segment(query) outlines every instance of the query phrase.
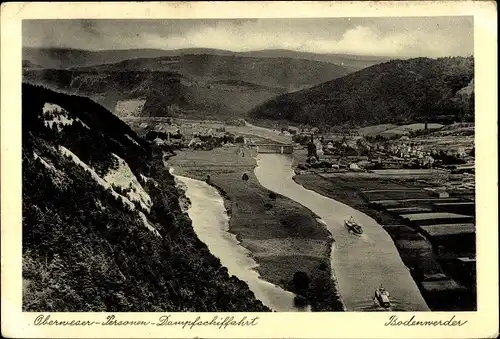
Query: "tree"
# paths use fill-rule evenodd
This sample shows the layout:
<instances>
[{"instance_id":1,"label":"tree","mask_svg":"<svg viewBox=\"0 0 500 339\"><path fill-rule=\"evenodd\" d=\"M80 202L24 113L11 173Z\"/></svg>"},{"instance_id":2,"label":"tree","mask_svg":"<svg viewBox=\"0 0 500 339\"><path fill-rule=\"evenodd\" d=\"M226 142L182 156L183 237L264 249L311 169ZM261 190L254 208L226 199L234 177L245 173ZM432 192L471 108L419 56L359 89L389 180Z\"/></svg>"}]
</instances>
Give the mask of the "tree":
<instances>
[{"instance_id":1,"label":"tree","mask_svg":"<svg viewBox=\"0 0 500 339\"><path fill-rule=\"evenodd\" d=\"M295 287L299 290L307 290L311 281L309 277L306 272L300 271L298 271L294 274L293 279L293 283Z\"/></svg>"}]
</instances>

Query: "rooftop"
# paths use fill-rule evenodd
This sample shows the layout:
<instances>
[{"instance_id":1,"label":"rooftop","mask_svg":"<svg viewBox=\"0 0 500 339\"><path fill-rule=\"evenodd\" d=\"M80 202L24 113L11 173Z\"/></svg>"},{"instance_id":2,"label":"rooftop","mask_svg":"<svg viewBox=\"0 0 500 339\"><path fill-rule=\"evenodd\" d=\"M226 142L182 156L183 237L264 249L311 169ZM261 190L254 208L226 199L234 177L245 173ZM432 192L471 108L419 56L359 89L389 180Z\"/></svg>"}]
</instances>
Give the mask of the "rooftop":
<instances>
[{"instance_id":1,"label":"rooftop","mask_svg":"<svg viewBox=\"0 0 500 339\"><path fill-rule=\"evenodd\" d=\"M380 200L372 201L372 203L382 204L391 204L389 205L397 204L400 202L414 202L423 201L427 202L434 201L441 201L439 202L446 201L450 202L453 201L458 201L458 198L445 198L447 199L439 198L441 199L435 198L416 198L414 199L409 199L389 200Z\"/></svg>"},{"instance_id":2,"label":"rooftop","mask_svg":"<svg viewBox=\"0 0 500 339\"><path fill-rule=\"evenodd\" d=\"M457 201L459 202L442 202L434 203L434 205L439 206L453 206L464 205L468 206L475 205L475 204L476 203L467 201L468 202L461 201Z\"/></svg>"},{"instance_id":3,"label":"rooftop","mask_svg":"<svg viewBox=\"0 0 500 339\"><path fill-rule=\"evenodd\" d=\"M443 212L429 212L431 213L426 213L406 214L402 214L401 216L411 221L427 220L436 219L446 219L450 218L459 219L463 218L464 219L468 219L471 217L467 215Z\"/></svg>"},{"instance_id":4,"label":"rooftop","mask_svg":"<svg viewBox=\"0 0 500 339\"><path fill-rule=\"evenodd\" d=\"M420 226L421 229L426 232L431 236L441 236L461 234L470 234L475 233L475 224L456 224L452 226L448 225L430 225Z\"/></svg>"},{"instance_id":5,"label":"rooftop","mask_svg":"<svg viewBox=\"0 0 500 339\"><path fill-rule=\"evenodd\" d=\"M458 284L453 280L451 279L447 279L449 280L431 281L425 281L421 283L424 290L433 292L437 292L449 290L465 290L465 287L462 286Z\"/></svg>"},{"instance_id":6,"label":"rooftop","mask_svg":"<svg viewBox=\"0 0 500 339\"><path fill-rule=\"evenodd\" d=\"M425 212L429 212L433 210L429 208L428 208L413 206L415 207L409 207L389 208L385 209L389 212L409 213L413 212L414 213Z\"/></svg>"}]
</instances>

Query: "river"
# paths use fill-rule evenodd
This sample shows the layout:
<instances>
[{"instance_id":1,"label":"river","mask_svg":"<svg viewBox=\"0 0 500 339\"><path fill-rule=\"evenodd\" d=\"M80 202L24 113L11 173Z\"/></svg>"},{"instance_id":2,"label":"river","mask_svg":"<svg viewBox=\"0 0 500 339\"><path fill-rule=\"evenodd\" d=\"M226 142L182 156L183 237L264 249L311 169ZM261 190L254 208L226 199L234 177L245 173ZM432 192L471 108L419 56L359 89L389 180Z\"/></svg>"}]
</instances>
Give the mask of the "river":
<instances>
[{"instance_id":1,"label":"river","mask_svg":"<svg viewBox=\"0 0 500 339\"><path fill-rule=\"evenodd\" d=\"M308 208L320 217L336 241L332 247L331 261L334 277L337 281L339 292L348 311L375 311L384 310L377 306L373 300L374 290L382 284L391 293L391 311L430 311L409 271L402 261L392 240L380 225L367 215L335 200L325 197L298 184L293 179L294 173L291 159L285 155L275 154L259 154L255 174L261 185L272 191L276 192L297 202ZM343 222L351 216L363 225L364 233L361 237L348 232Z\"/></svg>"},{"instance_id":2,"label":"river","mask_svg":"<svg viewBox=\"0 0 500 339\"><path fill-rule=\"evenodd\" d=\"M250 289L260 301L274 311L284 312L291 311L310 311L310 308L300 309L294 306L294 294L266 281L262 280L255 269L258 265L252 257L250 252L240 245L235 235L229 232L229 218L226 212L223 199L215 188L202 181L174 174L178 187L183 190L190 203L187 212L192 222L193 227L199 239L206 244L212 254L220 259L222 265L226 267L230 275L234 275L248 284Z\"/></svg>"}]
</instances>

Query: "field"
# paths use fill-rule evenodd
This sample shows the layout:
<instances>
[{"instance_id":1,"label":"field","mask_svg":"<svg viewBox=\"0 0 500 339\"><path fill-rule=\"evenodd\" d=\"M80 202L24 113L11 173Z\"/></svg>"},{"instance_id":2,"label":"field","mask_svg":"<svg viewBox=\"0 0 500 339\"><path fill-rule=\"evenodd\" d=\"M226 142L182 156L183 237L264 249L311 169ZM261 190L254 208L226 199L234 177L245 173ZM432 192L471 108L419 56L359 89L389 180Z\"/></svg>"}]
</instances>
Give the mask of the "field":
<instances>
[{"instance_id":1,"label":"field","mask_svg":"<svg viewBox=\"0 0 500 339\"><path fill-rule=\"evenodd\" d=\"M145 100L133 99L129 100L126 100L118 101L115 108L114 112L119 116L138 116L140 115L145 103Z\"/></svg>"},{"instance_id":2,"label":"field","mask_svg":"<svg viewBox=\"0 0 500 339\"><path fill-rule=\"evenodd\" d=\"M374 136L379 134L390 129L396 128L397 126L398 125L390 124L382 124L378 125L374 125L361 128L358 129L358 131L359 135L364 136Z\"/></svg>"},{"instance_id":3,"label":"field","mask_svg":"<svg viewBox=\"0 0 500 339\"><path fill-rule=\"evenodd\" d=\"M175 173L203 180L210 176L210 183L217 188L225 200L226 208L230 217L230 232L235 234L243 246L250 250L260 266L256 268L263 278L293 292L295 288L290 283L295 272L300 271L306 272L311 278L312 285L308 295L313 311L338 311L343 308L338 299L334 285L330 277L330 251L333 240L327 230L318 222L312 212L304 207L282 196L274 196L259 184L253 173L255 151L238 147L226 147L208 151L182 151L167 161L175 169ZM244 173L248 175L248 181L241 180Z\"/></svg>"},{"instance_id":4,"label":"field","mask_svg":"<svg viewBox=\"0 0 500 339\"><path fill-rule=\"evenodd\" d=\"M195 133L206 132L211 130L216 131L217 129L224 128L224 131L238 135L246 136L257 141L272 142L290 144L292 140L291 136L287 136L271 130L249 124L241 126L232 125L226 121L214 120L205 120L185 119L175 118L177 119L159 118L137 117L128 116L121 118L125 121L139 133L145 129L140 124L155 125L155 130L175 132L178 128L183 136L189 137ZM171 120L169 123L167 120Z\"/></svg>"},{"instance_id":5,"label":"field","mask_svg":"<svg viewBox=\"0 0 500 339\"><path fill-rule=\"evenodd\" d=\"M388 129L380 133L380 135L387 137L391 137L395 135L402 135L407 134L411 132L424 130L425 126L425 124L421 123L415 123L413 124L405 125L394 127L396 128ZM443 127L443 125L434 123L429 123L427 127L428 127L429 130L438 129L442 127Z\"/></svg>"}]
</instances>

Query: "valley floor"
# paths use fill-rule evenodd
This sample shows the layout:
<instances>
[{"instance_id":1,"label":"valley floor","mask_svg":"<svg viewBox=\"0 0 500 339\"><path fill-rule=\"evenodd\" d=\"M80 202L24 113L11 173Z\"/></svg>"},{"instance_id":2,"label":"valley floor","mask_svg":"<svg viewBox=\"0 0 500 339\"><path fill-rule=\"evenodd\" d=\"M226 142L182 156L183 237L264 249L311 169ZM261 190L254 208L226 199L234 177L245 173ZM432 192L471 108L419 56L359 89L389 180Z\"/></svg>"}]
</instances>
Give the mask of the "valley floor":
<instances>
[{"instance_id":1,"label":"valley floor","mask_svg":"<svg viewBox=\"0 0 500 339\"><path fill-rule=\"evenodd\" d=\"M295 272L300 271L306 272L311 279L311 283L308 289L299 293L309 299L313 311L341 311L343 307L339 299L334 283L331 279L330 252L333 240L327 230L319 223L311 211L287 198L272 193L260 185L253 171L256 165L254 151L238 147L225 147L207 151L198 151L184 150L167 160L177 174L200 180L205 180L218 189L224 198L227 211L230 218L229 231L236 235L242 246L250 250L255 260L259 265L256 269L263 279L280 286L294 293L298 293L292 281ZM245 172L248 177L247 181L241 179Z\"/></svg>"}]
</instances>

